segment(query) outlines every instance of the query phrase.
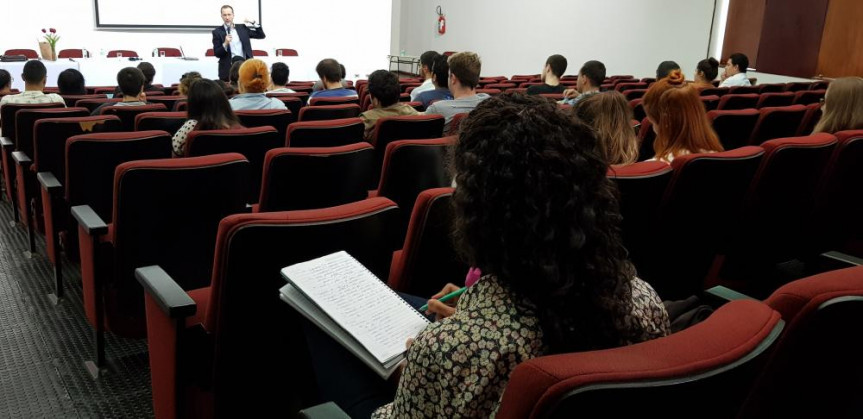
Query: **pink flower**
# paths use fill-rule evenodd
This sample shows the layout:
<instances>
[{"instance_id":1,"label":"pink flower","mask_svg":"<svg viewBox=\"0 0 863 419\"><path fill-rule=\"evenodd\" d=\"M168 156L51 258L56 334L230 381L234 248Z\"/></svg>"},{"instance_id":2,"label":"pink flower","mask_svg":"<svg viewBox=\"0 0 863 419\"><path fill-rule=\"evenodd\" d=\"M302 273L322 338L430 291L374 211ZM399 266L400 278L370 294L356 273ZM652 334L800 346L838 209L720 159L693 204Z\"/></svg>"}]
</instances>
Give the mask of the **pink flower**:
<instances>
[{"instance_id":1,"label":"pink flower","mask_svg":"<svg viewBox=\"0 0 863 419\"><path fill-rule=\"evenodd\" d=\"M44 33L47 33L46 29L43 28L41 31Z\"/></svg>"},{"instance_id":2,"label":"pink flower","mask_svg":"<svg viewBox=\"0 0 863 419\"><path fill-rule=\"evenodd\" d=\"M54 33L56 33L56 29L52 28L50 28L50 32L53 34Z\"/></svg>"}]
</instances>

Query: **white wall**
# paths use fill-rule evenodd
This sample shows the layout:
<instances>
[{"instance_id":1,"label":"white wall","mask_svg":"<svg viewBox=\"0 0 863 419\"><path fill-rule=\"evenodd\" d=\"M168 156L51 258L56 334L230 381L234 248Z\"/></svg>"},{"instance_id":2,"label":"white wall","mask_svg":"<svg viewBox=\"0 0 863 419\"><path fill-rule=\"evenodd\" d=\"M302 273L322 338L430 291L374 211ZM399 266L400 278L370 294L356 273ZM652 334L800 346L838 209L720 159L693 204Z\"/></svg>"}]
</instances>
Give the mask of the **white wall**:
<instances>
[{"instance_id":1,"label":"white wall","mask_svg":"<svg viewBox=\"0 0 863 419\"><path fill-rule=\"evenodd\" d=\"M387 67L391 41L391 0L375 0L360 3L348 0L306 1L262 0L263 27L267 36L265 40L252 40L253 49L267 50L272 57L275 48L293 48L314 63L323 58L332 57L345 64L350 79L358 74L362 77L376 69ZM4 17L3 35L0 39L0 52L13 48L30 48L38 51L37 39L43 26L56 28L62 39L58 42L58 50L68 48L86 48L96 57L101 50L120 49L134 49L140 56L150 56L152 49L159 46L172 47L182 46L186 55L203 57L206 50L212 47L210 31L171 32L159 31L96 31L92 0L41 1L37 0L22 1L0 0L0 16ZM212 15L213 28L221 23L220 10L200 10L200 13ZM146 2L129 2L129 7L145 7ZM245 16L237 10L236 22L241 22Z\"/></svg>"},{"instance_id":2,"label":"white wall","mask_svg":"<svg viewBox=\"0 0 863 419\"><path fill-rule=\"evenodd\" d=\"M566 74L575 74L583 62L594 58L604 62L609 74L632 74L639 77L652 77L659 62L666 60L676 60L690 79L698 61L706 57L710 38L710 26L714 11L714 0L606 0L599 2L576 0L550 0L543 2L484 0L393 0L401 2L401 29L397 47L391 51L406 50L407 55L418 55L427 50L469 50L479 53L483 62L483 76L539 73L547 57L556 53L565 55L570 63ZM441 6L447 19L447 33L441 36L436 33L437 16L435 10L437 5Z\"/></svg>"}]
</instances>

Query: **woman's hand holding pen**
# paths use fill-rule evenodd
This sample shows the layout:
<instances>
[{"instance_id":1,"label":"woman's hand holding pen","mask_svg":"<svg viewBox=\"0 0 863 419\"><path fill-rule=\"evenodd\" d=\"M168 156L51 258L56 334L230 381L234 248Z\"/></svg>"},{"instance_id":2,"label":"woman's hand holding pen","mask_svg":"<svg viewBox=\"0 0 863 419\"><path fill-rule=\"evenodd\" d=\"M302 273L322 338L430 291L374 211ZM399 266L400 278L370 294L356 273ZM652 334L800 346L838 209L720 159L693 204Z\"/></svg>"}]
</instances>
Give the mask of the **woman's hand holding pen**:
<instances>
[{"instance_id":1,"label":"woman's hand holding pen","mask_svg":"<svg viewBox=\"0 0 863 419\"><path fill-rule=\"evenodd\" d=\"M449 282L441 291L431 297L431 298L428 302L428 308L425 313L428 314L434 313L436 320L440 320L450 316L455 313L455 307L460 297L456 297L444 302L438 301L438 299L448 294L460 290L458 289L462 288Z\"/></svg>"}]
</instances>

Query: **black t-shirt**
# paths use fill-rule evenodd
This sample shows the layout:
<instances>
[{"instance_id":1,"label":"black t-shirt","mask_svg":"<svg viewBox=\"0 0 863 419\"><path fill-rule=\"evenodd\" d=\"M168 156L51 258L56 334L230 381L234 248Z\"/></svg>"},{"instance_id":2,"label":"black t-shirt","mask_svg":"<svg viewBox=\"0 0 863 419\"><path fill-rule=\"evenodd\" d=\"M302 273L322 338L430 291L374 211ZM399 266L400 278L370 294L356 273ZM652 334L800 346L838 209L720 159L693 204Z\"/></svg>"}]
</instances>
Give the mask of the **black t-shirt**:
<instances>
[{"instance_id":1,"label":"black t-shirt","mask_svg":"<svg viewBox=\"0 0 863 419\"><path fill-rule=\"evenodd\" d=\"M535 85L528 87L526 94L530 95L551 94L562 94L567 86L562 85L552 86L545 84L541 85Z\"/></svg>"}]
</instances>

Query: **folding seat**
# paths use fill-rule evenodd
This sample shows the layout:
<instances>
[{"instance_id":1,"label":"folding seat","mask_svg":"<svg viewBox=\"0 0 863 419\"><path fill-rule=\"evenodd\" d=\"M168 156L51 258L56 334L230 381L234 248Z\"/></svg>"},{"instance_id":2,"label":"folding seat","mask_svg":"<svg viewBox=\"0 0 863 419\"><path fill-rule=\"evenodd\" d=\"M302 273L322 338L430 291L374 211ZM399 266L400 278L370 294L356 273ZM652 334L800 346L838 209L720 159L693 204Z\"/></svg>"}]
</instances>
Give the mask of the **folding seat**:
<instances>
[{"instance_id":1,"label":"folding seat","mask_svg":"<svg viewBox=\"0 0 863 419\"><path fill-rule=\"evenodd\" d=\"M289 147L329 147L346 145L364 141L363 137L365 128L362 119L356 117L350 118L313 121L296 122L289 125L284 146Z\"/></svg>"},{"instance_id":2,"label":"folding seat","mask_svg":"<svg viewBox=\"0 0 863 419\"><path fill-rule=\"evenodd\" d=\"M860 181L863 177L863 141L863 129L854 131L844 131L836 133L838 141L821 181L814 201L816 206L813 225L808 242L813 244L815 254L831 250L839 250L863 258L863 221L860 216L863 211L863 197L860 193Z\"/></svg>"},{"instance_id":3,"label":"folding seat","mask_svg":"<svg viewBox=\"0 0 863 419\"><path fill-rule=\"evenodd\" d=\"M646 94L647 90L648 89L644 88L642 89L633 89L627 90L623 93L627 101L631 101L637 99L641 99Z\"/></svg>"},{"instance_id":4,"label":"folding seat","mask_svg":"<svg viewBox=\"0 0 863 419\"><path fill-rule=\"evenodd\" d=\"M745 109L741 110L719 110L709 111L707 115L722 145L725 150L730 150L744 146L749 144L749 140L760 115L758 109Z\"/></svg>"},{"instance_id":5,"label":"folding seat","mask_svg":"<svg viewBox=\"0 0 863 419\"><path fill-rule=\"evenodd\" d=\"M373 176L375 181L380 174L385 152L388 144L396 140L419 139L433 139L442 138L445 121L444 116L431 114L429 115L421 115L386 117L378 119L375 126L371 143L376 149L376 163Z\"/></svg>"},{"instance_id":6,"label":"folding seat","mask_svg":"<svg viewBox=\"0 0 863 419\"><path fill-rule=\"evenodd\" d=\"M792 105L795 99L795 94L790 92L783 92L781 93L767 93L761 94L758 102L756 108L788 106Z\"/></svg>"},{"instance_id":7,"label":"folding seat","mask_svg":"<svg viewBox=\"0 0 863 419\"><path fill-rule=\"evenodd\" d=\"M107 87L97 87L93 88L94 95L95 94L106 94L104 95L112 94L116 91L116 87L113 87L109 86Z\"/></svg>"},{"instance_id":8,"label":"folding seat","mask_svg":"<svg viewBox=\"0 0 863 419\"><path fill-rule=\"evenodd\" d=\"M115 86L85 86L86 93L89 94L95 94L97 89L113 89L117 87Z\"/></svg>"},{"instance_id":9,"label":"folding seat","mask_svg":"<svg viewBox=\"0 0 863 419\"><path fill-rule=\"evenodd\" d=\"M446 163L449 147L455 143L453 136L429 140L401 140L392 142L387 145L378 189L371 195L386 197L397 203L402 212L399 226L400 238L404 240L404 233L418 195L424 190L451 186L451 178L448 172Z\"/></svg>"},{"instance_id":10,"label":"folding seat","mask_svg":"<svg viewBox=\"0 0 863 419\"><path fill-rule=\"evenodd\" d=\"M646 118L646 113L643 106L642 100L643 99L639 98L635 99L629 101L629 105L633 112L633 118L640 121Z\"/></svg>"},{"instance_id":11,"label":"folding seat","mask_svg":"<svg viewBox=\"0 0 863 419\"><path fill-rule=\"evenodd\" d=\"M563 94L561 94L541 93L539 96L543 97L553 102L557 102L564 99Z\"/></svg>"},{"instance_id":12,"label":"folding seat","mask_svg":"<svg viewBox=\"0 0 863 419\"><path fill-rule=\"evenodd\" d=\"M654 145L656 134L652 127L651 121L647 117L643 117L637 137L639 141L639 152L638 161L642 161L650 159L655 156Z\"/></svg>"},{"instance_id":13,"label":"folding seat","mask_svg":"<svg viewBox=\"0 0 863 419\"><path fill-rule=\"evenodd\" d=\"M107 56L109 58L121 57L125 58L130 57L138 57L138 55L135 51L129 50L112 50L108 51Z\"/></svg>"},{"instance_id":14,"label":"folding seat","mask_svg":"<svg viewBox=\"0 0 863 419\"><path fill-rule=\"evenodd\" d=\"M751 145L759 145L765 141L776 138L794 137L798 132L807 111L807 107L800 105L793 105L784 107L771 107L759 109L760 115L759 119L754 129L750 142Z\"/></svg>"},{"instance_id":15,"label":"folding seat","mask_svg":"<svg viewBox=\"0 0 863 419\"><path fill-rule=\"evenodd\" d=\"M188 134L185 146L185 155L190 157L199 156L206 156L224 153L238 153L244 156L248 161L250 175L247 180L249 181L246 188L248 203L254 203L259 199L264 160L267 152L272 149L281 147L284 141L275 128L267 126L265 127L246 128L223 130L193 130Z\"/></svg>"},{"instance_id":16,"label":"folding seat","mask_svg":"<svg viewBox=\"0 0 863 419\"><path fill-rule=\"evenodd\" d=\"M798 136L807 135L813 132L814 128L819 122L822 115L822 107L820 103L813 103L806 106L806 112L801 122L800 127L797 133Z\"/></svg>"},{"instance_id":17,"label":"folding seat","mask_svg":"<svg viewBox=\"0 0 863 419\"><path fill-rule=\"evenodd\" d=\"M298 56L298 54L297 50L293 49L283 48L279 48L275 50L275 54L278 56Z\"/></svg>"},{"instance_id":18,"label":"folding seat","mask_svg":"<svg viewBox=\"0 0 863 419\"><path fill-rule=\"evenodd\" d=\"M643 265L646 258L651 256L650 248L654 245L652 225L657 216L657 212L667 186L672 176L672 167L666 163L658 161L640 162L622 166L616 165L609 168L606 176L615 183L619 192L619 198L620 212L623 218L621 229L624 244L629 253L630 259L637 268Z\"/></svg>"},{"instance_id":19,"label":"folding seat","mask_svg":"<svg viewBox=\"0 0 863 419\"><path fill-rule=\"evenodd\" d=\"M502 93L502 89L493 88L489 88L491 89L476 89L476 93L483 93L487 94L491 96L494 96Z\"/></svg>"},{"instance_id":20,"label":"folding seat","mask_svg":"<svg viewBox=\"0 0 863 419\"><path fill-rule=\"evenodd\" d=\"M701 89L698 93L702 96L717 96L721 97L729 93L730 88L721 88L715 87L717 88L709 88Z\"/></svg>"},{"instance_id":21,"label":"folding seat","mask_svg":"<svg viewBox=\"0 0 863 419\"><path fill-rule=\"evenodd\" d=\"M412 107L419 112L423 112L425 111L425 107L424 107L422 102L414 101L410 101L412 102L406 102L406 104Z\"/></svg>"},{"instance_id":22,"label":"folding seat","mask_svg":"<svg viewBox=\"0 0 863 419\"><path fill-rule=\"evenodd\" d=\"M116 115L122 120L124 131L134 131L135 125L135 118L140 114L150 112L165 112L168 110L164 104L159 103L157 104L134 106L109 106L103 107L100 111L102 115Z\"/></svg>"},{"instance_id":23,"label":"folding seat","mask_svg":"<svg viewBox=\"0 0 863 419\"><path fill-rule=\"evenodd\" d=\"M737 110L744 109L755 108L761 95L755 94L727 94L722 96L717 108L719 110Z\"/></svg>"},{"instance_id":24,"label":"folding seat","mask_svg":"<svg viewBox=\"0 0 863 419\"><path fill-rule=\"evenodd\" d=\"M525 86L524 88L520 87L518 88L509 88L504 91L505 93L514 94L525 94L527 93L527 89Z\"/></svg>"},{"instance_id":25,"label":"folding seat","mask_svg":"<svg viewBox=\"0 0 863 419\"><path fill-rule=\"evenodd\" d=\"M172 110L172 111L179 112L187 112L188 106L188 101L186 100L182 100L175 103L175 104Z\"/></svg>"},{"instance_id":26,"label":"folding seat","mask_svg":"<svg viewBox=\"0 0 863 419\"><path fill-rule=\"evenodd\" d=\"M258 204L255 208L256 212L267 212L326 208L363 200L368 196L368 191L375 165L375 150L370 144L361 142L337 147L279 148L268 151L265 158L260 199Z\"/></svg>"},{"instance_id":27,"label":"folding seat","mask_svg":"<svg viewBox=\"0 0 863 419\"><path fill-rule=\"evenodd\" d=\"M301 109L305 106L302 97L294 96L297 94L268 94L268 97L272 97L277 99L283 102L287 108L291 113L289 118L291 123L296 122ZM305 94L305 98L308 99L308 94Z\"/></svg>"},{"instance_id":28,"label":"folding seat","mask_svg":"<svg viewBox=\"0 0 863 419\"><path fill-rule=\"evenodd\" d=\"M457 135L460 127L461 122L470 114L466 112L464 113L459 113L454 115L450 123L449 131L444 133L446 135Z\"/></svg>"},{"instance_id":29,"label":"folding seat","mask_svg":"<svg viewBox=\"0 0 863 419\"><path fill-rule=\"evenodd\" d=\"M808 90L804 91L799 91L794 94L794 99L793 104L806 105L818 103L823 99L826 93L826 90Z\"/></svg>"},{"instance_id":30,"label":"folding seat","mask_svg":"<svg viewBox=\"0 0 863 419\"><path fill-rule=\"evenodd\" d=\"M826 272L791 282L774 291L764 303L780 313L786 326L779 336L737 417L742 418L777 417L860 417L863 413L863 404L858 396L859 389L863 384L863 367L858 361L860 348L863 344L863 336L856 322L863 313L863 267L858 266ZM744 295L718 287L708 290L708 294L724 299L746 299Z\"/></svg>"},{"instance_id":31,"label":"folding seat","mask_svg":"<svg viewBox=\"0 0 863 419\"><path fill-rule=\"evenodd\" d=\"M59 51L58 58L64 59L67 58L90 58L90 53L85 49L64 49Z\"/></svg>"},{"instance_id":32,"label":"folding seat","mask_svg":"<svg viewBox=\"0 0 863 419\"><path fill-rule=\"evenodd\" d=\"M792 82L786 84L785 91L788 92L794 92L806 90L810 90L812 83L810 82Z\"/></svg>"},{"instance_id":33,"label":"folding seat","mask_svg":"<svg viewBox=\"0 0 863 419\"><path fill-rule=\"evenodd\" d=\"M107 98L104 94L99 94L105 98L93 99L81 99L75 102L75 107L83 107L88 109L91 113L100 106L105 103L114 103L121 102L123 98Z\"/></svg>"},{"instance_id":34,"label":"folding seat","mask_svg":"<svg viewBox=\"0 0 863 419\"><path fill-rule=\"evenodd\" d=\"M318 97L309 99L308 105L311 106L336 105L349 104L353 104L360 105L359 98L355 96L350 96L348 97Z\"/></svg>"},{"instance_id":35,"label":"folding seat","mask_svg":"<svg viewBox=\"0 0 863 419\"><path fill-rule=\"evenodd\" d=\"M253 53L253 57L264 57L268 56L268 55L267 51L254 49L252 52Z\"/></svg>"},{"instance_id":36,"label":"folding seat","mask_svg":"<svg viewBox=\"0 0 863 419\"><path fill-rule=\"evenodd\" d=\"M147 112L136 115L135 120L135 131L142 131L159 130L167 132L172 135L177 132L180 128L188 119L187 112Z\"/></svg>"},{"instance_id":37,"label":"folding seat","mask_svg":"<svg viewBox=\"0 0 863 419\"><path fill-rule=\"evenodd\" d=\"M734 226L733 238L729 242L721 274L722 279L743 281L756 289L768 282L774 265L800 256L808 245L805 233L809 228L817 187L837 141L833 135L823 133L804 137L780 138L767 141L761 145L765 152L760 165L752 180L743 208L742 222Z\"/></svg>"},{"instance_id":38,"label":"folding seat","mask_svg":"<svg viewBox=\"0 0 863 419\"><path fill-rule=\"evenodd\" d=\"M404 93L408 92L408 89L419 87L422 83L416 82L418 83L410 83L400 82L399 85L400 89L400 93Z\"/></svg>"},{"instance_id":39,"label":"folding seat","mask_svg":"<svg viewBox=\"0 0 863 419\"><path fill-rule=\"evenodd\" d=\"M785 87L785 83L775 83L773 84L765 84L759 85L761 94L768 93L775 93L784 92Z\"/></svg>"},{"instance_id":40,"label":"folding seat","mask_svg":"<svg viewBox=\"0 0 863 419\"><path fill-rule=\"evenodd\" d=\"M78 100L87 99L107 99L107 96L103 94L94 94L90 95L61 95L65 101L66 107L75 107Z\"/></svg>"},{"instance_id":41,"label":"folding seat","mask_svg":"<svg viewBox=\"0 0 863 419\"><path fill-rule=\"evenodd\" d=\"M0 137L0 147L2 147L2 160L3 180L6 187L5 194L8 201L13 203L14 215L14 221L19 221L18 207L15 203L14 189L16 172L15 171L11 152L15 151L17 140L16 127L14 122L8 122L3 125L2 133L4 137ZM18 111L25 109L52 108L64 107L63 104L56 103L34 104L13 104L9 103L0 108L0 121L16 121L16 115Z\"/></svg>"},{"instance_id":42,"label":"folding seat","mask_svg":"<svg viewBox=\"0 0 863 419\"><path fill-rule=\"evenodd\" d=\"M645 77L647 78L642 78L640 81L648 84L649 85L652 83L656 82L656 80L657 79L653 78Z\"/></svg>"},{"instance_id":43,"label":"folding seat","mask_svg":"<svg viewBox=\"0 0 863 419\"><path fill-rule=\"evenodd\" d=\"M520 86L513 83L491 83L493 84L488 84L484 86L483 85L483 89L497 89L501 91L510 88L524 87Z\"/></svg>"},{"instance_id":44,"label":"folding seat","mask_svg":"<svg viewBox=\"0 0 863 419\"><path fill-rule=\"evenodd\" d=\"M601 84L600 89L601 92L610 91L608 90L613 90L614 86L614 84L612 83L603 83L605 84Z\"/></svg>"},{"instance_id":45,"label":"folding seat","mask_svg":"<svg viewBox=\"0 0 863 419\"><path fill-rule=\"evenodd\" d=\"M41 210L44 215L45 227L45 249L49 260L54 266L55 283L56 287L54 299L62 297L63 291L62 286L59 235L69 231L68 226L72 225L69 211L65 199L64 185L68 185L80 171L74 168L67 173L66 168L66 143L70 138L89 133L119 132L122 126L117 116L87 116L77 118L45 118L36 122L33 135L34 151L33 162L31 168L40 184ZM67 256L77 248L77 240L67 240ZM113 177L113 168L111 168L106 176ZM86 161L78 161L73 164L86 164ZM76 154L84 159L89 158L84 155ZM73 192L79 191L73 188Z\"/></svg>"},{"instance_id":46,"label":"folding seat","mask_svg":"<svg viewBox=\"0 0 863 419\"><path fill-rule=\"evenodd\" d=\"M15 150L12 154L12 160L14 160L16 201L19 213L24 217L20 218L28 231L29 244L28 251L32 254L35 250L35 230L43 231L42 224L38 221L41 214L41 204L37 198L37 184L34 171L32 171L32 161L34 154L34 126L40 119L70 117L81 117L89 115L85 108L44 108L42 109L22 109L15 113L16 139Z\"/></svg>"},{"instance_id":47,"label":"folding seat","mask_svg":"<svg viewBox=\"0 0 863 419\"><path fill-rule=\"evenodd\" d=\"M292 417L299 408L315 402L317 398L301 316L277 297L278 289L286 283L279 273L284 267L340 251L347 251L379 278L386 278L393 251L397 245L391 227L397 220L399 209L392 201L382 198L374 198L327 209L268 213L240 214L227 217L219 224L215 245L215 258L211 252L212 279L204 287L191 290L182 286L181 278L170 265L140 267L135 274L145 291L148 341L155 417L226 417L269 415L278 410Z\"/></svg>"},{"instance_id":48,"label":"folding seat","mask_svg":"<svg viewBox=\"0 0 863 419\"><path fill-rule=\"evenodd\" d=\"M538 74L534 75L514 75L509 79L512 80L525 80L525 81L540 77L540 76L541 75Z\"/></svg>"},{"instance_id":49,"label":"folding seat","mask_svg":"<svg viewBox=\"0 0 863 419\"><path fill-rule=\"evenodd\" d=\"M241 124L246 128L270 126L276 128L279 133L279 138L283 140L286 138L287 130L288 125L292 122L292 114L290 110L269 109L265 110L255 110L235 111L236 116L239 118Z\"/></svg>"},{"instance_id":50,"label":"folding seat","mask_svg":"<svg viewBox=\"0 0 863 419\"><path fill-rule=\"evenodd\" d=\"M720 96L709 95L711 96L699 96L704 106L706 111L715 110L718 106L720 100Z\"/></svg>"},{"instance_id":51,"label":"folding seat","mask_svg":"<svg viewBox=\"0 0 863 419\"><path fill-rule=\"evenodd\" d=\"M401 93L399 97L399 102L410 102L410 95L407 93Z\"/></svg>"},{"instance_id":52,"label":"folding seat","mask_svg":"<svg viewBox=\"0 0 863 419\"><path fill-rule=\"evenodd\" d=\"M614 90L619 92L624 93L629 90L636 89L647 89L648 86L647 83L637 82L631 82L627 83L620 83L616 84Z\"/></svg>"},{"instance_id":53,"label":"folding seat","mask_svg":"<svg viewBox=\"0 0 863 419\"><path fill-rule=\"evenodd\" d=\"M114 217L107 222L89 205L73 206L71 211L78 223L85 313L96 334L96 360L86 363L92 375L98 376L104 364L104 334L106 330L123 337L145 337L144 299L141 287L134 281L134 270L140 267L157 264L170 272L180 286L190 290L206 286L212 271L213 253L219 222L223 217L245 211L249 170L248 163L242 155L229 153L220 155L174 159L140 160L123 163L117 166L113 180L113 204L108 210Z\"/></svg>"},{"instance_id":54,"label":"folding seat","mask_svg":"<svg viewBox=\"0 0 863 419\"><path fill-rule=\"evenodd\" d=\"M173 110L176 104L181 101L186 101L188 97L182 96L176 96L172 95L168 96L152 96L148 93L147 101L152 104L163 104L168 111Z\"/></svg>"},{"instance_id":55,"label":"folding seat","mask_svg":"<svg viewBox=\"0 0 863 419\"><path fill-rule=\"evenodd\" d=\"M704 321L674 334L649 341L616 348L543 356L518 364L510 376L496 416L502 419L519 418L557 418L591 416L598 412L612 417L643 416L724 418L735 417L777 338L785 325L778 313L761 302L749 300L726 303Z\"/></svg>"},{"instance_id":56,"label":"folding seat","mask_svg":"<svg viewBox=\"0 0 863 419\"><path fill-rule=\"evenodd\" d=\"M751 85L753 86L738 86L730 87L729 94L761 94L761 86Z\"/></svg>"},{"instance_id":57,"label":"folding seat","mask_svg":"<svg viewBox=\"0 0 863 419\"><path fill-rule=\"evenodd\" d=\"M176 48L166 47L158 47L153 50L152 57L158 57L162 56L167 57L182 57L182 53L181 53L180 49Z\"/></svg>"},{"instance_id":58,"label":"folding seat","mask_svg":"<svg viewBox=\"0 0 863 419\"><path fill-rule=\"evenodd\" d=\"M36 51L31 49L9 49L4 52L4 55L24 55L28 59L40 59Z\"/></svg>"},{"instance_id":59,"label":"folding seat","mask_svg":"<svg viewBox=\"0 0 863 419\"><path fill-rule=\"evenodd\" d=\"M360 113L360 106L356 104L341 104L343 105L310 106L302 108L299 113L298 121L314 121L353 118L358 117Z\"/></svg>"},{"instance_id":60,"label":"folding seat","mask_svg":"<svg viewBox=\"0 0 863 419\"><path fill-rule=\"evenodd\" d=\"M812 83L809 89L810 90L826 90L829 86L830 81L823 80L821 81L817 81Z\"/></svg>"},{"instance_id":61,"label":"folding seat","mask_svg":"<svg viewBox=\"0 0 863 419\"><path fill-rule=\"evenodd\" d=\"M522 88L526 89L532 86L539 86L545 84L541 82L519 82L517 88ZM508 91L514 87L510 87L508 88L500 88L503 90Z\"/></svg>"},{"instance_id":62,"label":"folding seat","mask_svg":"<svg viewBox=\"0 0 863 419\"><path fill-rule=\"evenodd\" d=\"M743 147L733 150L715 153L704 153L679 156L672 161L673 175L659 208L657 220L653 225L655 229L652 257L644 258L649 262L639 267L639 276L649 282L664 300L686 298L703 290L704 279L707 275L715 255L723 250L730 227L739 224L744 200L751 181L760 163L764 150L759 147Z\"/></svg>"}]
</instances>

